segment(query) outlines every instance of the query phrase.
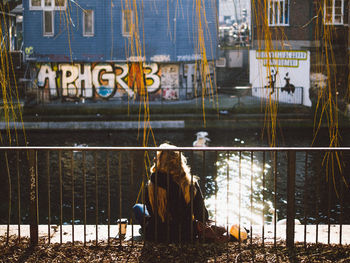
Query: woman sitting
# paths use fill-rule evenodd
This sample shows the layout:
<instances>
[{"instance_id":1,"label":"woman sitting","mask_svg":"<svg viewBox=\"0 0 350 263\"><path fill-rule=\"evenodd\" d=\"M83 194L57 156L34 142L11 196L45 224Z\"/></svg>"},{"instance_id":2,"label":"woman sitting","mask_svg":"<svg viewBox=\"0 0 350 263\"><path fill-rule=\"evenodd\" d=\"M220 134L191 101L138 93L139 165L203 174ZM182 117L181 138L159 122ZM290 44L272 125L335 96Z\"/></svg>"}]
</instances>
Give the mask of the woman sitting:
<instances>
[{"instance_id":1,"label":"woman sitting","mask_svg":"<svg viewBox=\"0 0 350 263\"><path fill-rule=\"evenodd\" d=\"M186 162L187 161L184 155L176 150L175 146L168 144L161 144L161 148L175 149L173 150L158 151L155 164L152 166L150 179L147 184L145 196L145 209L143 204L136 204L134 207L135 216L142 226L144 221L146 223L143 228L146 240L177 242L190 241L198 238L198 222L206 223L208 219L208 212L204 204L204 199L196 178L190 174L190 169Z\"/></svg>"}]
</instances>

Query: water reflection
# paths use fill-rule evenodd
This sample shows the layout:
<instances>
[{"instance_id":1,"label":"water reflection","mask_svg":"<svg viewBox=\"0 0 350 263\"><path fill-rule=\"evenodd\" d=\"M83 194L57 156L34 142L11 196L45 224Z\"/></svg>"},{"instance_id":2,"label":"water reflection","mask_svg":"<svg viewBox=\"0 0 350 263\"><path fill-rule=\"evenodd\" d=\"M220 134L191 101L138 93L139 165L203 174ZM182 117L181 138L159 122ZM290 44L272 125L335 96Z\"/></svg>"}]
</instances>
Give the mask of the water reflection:
<instances>
[{"instance_id":1,"label":"water reflection","mask_svg":"<svg viewBox=\"0 0 350 263\"><path fill-rule=\"evenodd\" d=\"M250 153L231 153L219 153L216 164L217 170L217 176L215 182L216 193L206 197L206 205L212 216L216 219L219 224L232 224L240 222L245 225L262 223L263 211L266 215L272 207L272 196L268 194L267 187L263 188L263 163L255 156L252 163ZM271 166L265 163L265 176L269 173Z\"/></svg>"}]
</instances>

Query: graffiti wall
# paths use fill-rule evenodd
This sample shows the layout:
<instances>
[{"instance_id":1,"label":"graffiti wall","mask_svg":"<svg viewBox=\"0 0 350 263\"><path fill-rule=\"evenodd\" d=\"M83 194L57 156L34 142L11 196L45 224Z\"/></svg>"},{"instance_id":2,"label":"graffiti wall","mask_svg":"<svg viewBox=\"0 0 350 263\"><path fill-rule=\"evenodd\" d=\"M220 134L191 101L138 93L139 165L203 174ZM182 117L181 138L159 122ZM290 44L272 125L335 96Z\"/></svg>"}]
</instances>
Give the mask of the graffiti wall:
<instances>
[{"instance_id":1,"label":"graffiti wall","mask_svg":"<svg viewBox=\"0 0 350 263\"><path fill-rule=\"evenodd\" d=\"M162 68L161 78L162 92L162 97L167 100L178 99L179 97L179 65L164 65Z\"/></svg>"},{"instance_id":2,"label":"graffiti wall","mask_svg":"<svg viewBox=\"0 0 350 263\"><path fill-rule=\"evenodd\" d=\"M183 86L186 90L187 97L197 96L201 96L203 90L204 90L206 95L211 94L215 91L214 69L215 67L213 62L209 62L208 64L209 68L208 71L208 75L206 79L205 88L203 89L202 82L202 78L201 69L200 65L192 64L184 64L183 67Z\"/></svg>"},{"instance_id":3,"label":"graffiti wall","mask_svg":"<svg viewBox=\"0 0 350 263\"><path fill-rule=\"evenodd\" d=\"M173 100L179 98L179 67L177 64L135 63L124 64L120 63L78 63L71 64L65 63L52 63L44 64L38 63L35 68L36 74L36 83L39 88L43 89L45 96L45 100L54 100L58 98L67 99L91 98L95 99L132 98L137 98L148 93L150 99L158 99Z\"/></svg>"}]
</instances>

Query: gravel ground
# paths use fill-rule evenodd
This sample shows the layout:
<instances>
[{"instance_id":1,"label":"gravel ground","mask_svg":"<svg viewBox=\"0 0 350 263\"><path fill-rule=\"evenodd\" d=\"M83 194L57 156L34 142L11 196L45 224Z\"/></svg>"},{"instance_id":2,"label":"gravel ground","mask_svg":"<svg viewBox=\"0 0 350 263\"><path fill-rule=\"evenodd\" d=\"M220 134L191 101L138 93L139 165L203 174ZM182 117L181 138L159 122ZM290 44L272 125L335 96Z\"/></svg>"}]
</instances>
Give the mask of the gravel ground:
<instances>
[{"instance_id":1,"label":"gravel ground","mask_svg":"<svg viewBox=\"0 0 350 263\"><path fill-rule=\"evenodd\" d=\"M241 244L230 242L231 243L217 244L212 243L208 244L182 245L146 243L140 242L124 242L119 247L119 241L113 239L110 246L104 243L100 243L98 247L93 243L89 243L84 247L82 243L75 243L74 247L72 243L58 244L44 244L45 239L39 241L41 244L34 248L29 247L29 238L22 238L19 244L17 236L11 236L7 245L6 239L3 235L0 239L0 262L87 262L91 263L96 262L164 262L168 263L173 262L280 262L350 262L350 246L309 245L305 248L303 244L297 244L294 253L289 253L283 244L278 244L275 250L273 244L265 244L265 248L262 248L260 243L256 242L252 244Z\"/></svg>"}]
</instances>

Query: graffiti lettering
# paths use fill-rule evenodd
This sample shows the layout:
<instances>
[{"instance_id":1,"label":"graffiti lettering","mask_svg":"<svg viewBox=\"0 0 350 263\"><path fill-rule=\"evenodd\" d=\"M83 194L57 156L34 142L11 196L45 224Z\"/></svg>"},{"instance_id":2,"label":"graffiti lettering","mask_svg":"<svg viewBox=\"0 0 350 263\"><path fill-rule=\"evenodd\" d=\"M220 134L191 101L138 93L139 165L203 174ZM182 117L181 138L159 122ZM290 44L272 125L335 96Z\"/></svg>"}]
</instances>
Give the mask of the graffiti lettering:
<instances>
[{"instance_id":1,"label":"graffiti lettering","mask_svg":"<svg viewBox=\"0 0 350 263\"><path fill-rule=\"evenodd\" d=\"M116 75L116 82L120 84L122 88L126 91L130 98L134 96L134 92L130 89L129 90L129 86L123 80L128 74L128 65L126 64L115 64L115 67L121 70L121 74Z\"/></svg>"},{"instance_id":2,"label":"graffiti lettering","mask_svg":"<svg viewBox=\"0 0 350 263\"><path fill-rule=\"evenodd\" d=\"M93 77L93 84L96 89L97 95L98 93L100 97L105 98L109 97L113 92L115 85L115 76L113 73L113 69L111 65L107 64L101 64L94 67L92 75Z\"/></svg>"},{"instance_id":3,"label":"graffiti lettering","mask_svg":"<svg viewBox=\"0 0 350 263\"><path fill-rule=\"evenodd\" d=\"M44 87L43 86L45 85L46 81L47 78L49 83L50 94L54 96L57 96L56 81L56 72L52 70L50 65L47 65L45 64L41 66L38 76L37 81L38 79L38 86Z\"/></svg>"},{"instance_id":4,"label":"graffiti lettering","mask_svg":"<svg viewBox=\"0 0 350 263\"><path fill-rule=\"evenodd\" d=\"M78 77L79 71L78 73L78 68L75 66L71 66L68 64L60 64L58 69L62 71L62 96L76 96L78 95L78 91L74 83L75 81Z\"/></svg>"},{"instance_id":5,"label":"graffiti lettering","mask_svg":"<svg viewBox=\"0 0 350 263\"><path fill-rule=\"evenodd\" d=\"M143 70L139 69L140 63L122 64L107 64L103 63L94 65L92 64L70 64L64 63L55 68L61 72L56 72L50 64L45 64L39 65L40 69L37 78L38 87L49 87L51 97L57 97L61 95L64 97L90 97L97 96L103 98L108 98L113 96L120 87L130 98L135 95L134 91L141 92L141 81L144 81L147 91L151 93L159 91L161 83L158 64L154 63L148 64L142 64ZM144 76L141 75L143 71Z\"/></svg>"},{"instance_id":6,"label":"graffiti lettering","mask_svg":"<svg viewBox=\"0 0 350 263\"><path fill-rule=\"evenodd\" d=\"M87 88L85 87L90 87L92 86L91 65L89 64L81 64L83 65L77 64L78 68L79 75L75 82L76 88L77 86L78 91L82 90L82 96L85 97L92 97L93 95L92 90L91 88ZM82 83L84 82L84 88L82 84ZM83 69L83 73L82 71L81 69Z\"/></svg>"},{"instance_id":7,"label":"graffiti lettering","mask_svg":"<svg viewBox=\"0 0 350 263\"><path fill-rule=\"evenodd\" d=\"M159 88L160 84L160 79L158 75L155 74L158 72L158 64L152 63L153 64L146 65L146 72L147 70L146 77L146 82L148 78L149 80L150 78L153 82L152 84L147 86L148 91L150 92L154 92ZM150 69L150 71L149 73L147 69Z\"/></svg>"},{"instance_id":8,"label":"graffiti lettering","mask_svg":"<svg viewBox=\"0 0 350 263\"><path fill-rule=\"evenodd\" d=\"M190 55L182 55L177 56L177 60L180 61L194 61L199 60L201 59L201 55L199 54L194 54Z\"/></svg>"},{"instance_id":9,"label":"graffiti lettering","mask_svg":"<svg viewBox=\"0 0 350 263\"><path fill-rule=\"evenodd\" d=\"M151 56L151 61L158 62L169 62L170 60L170 55L156 55L152 57Z\"/></svg>"}]
</instances>

